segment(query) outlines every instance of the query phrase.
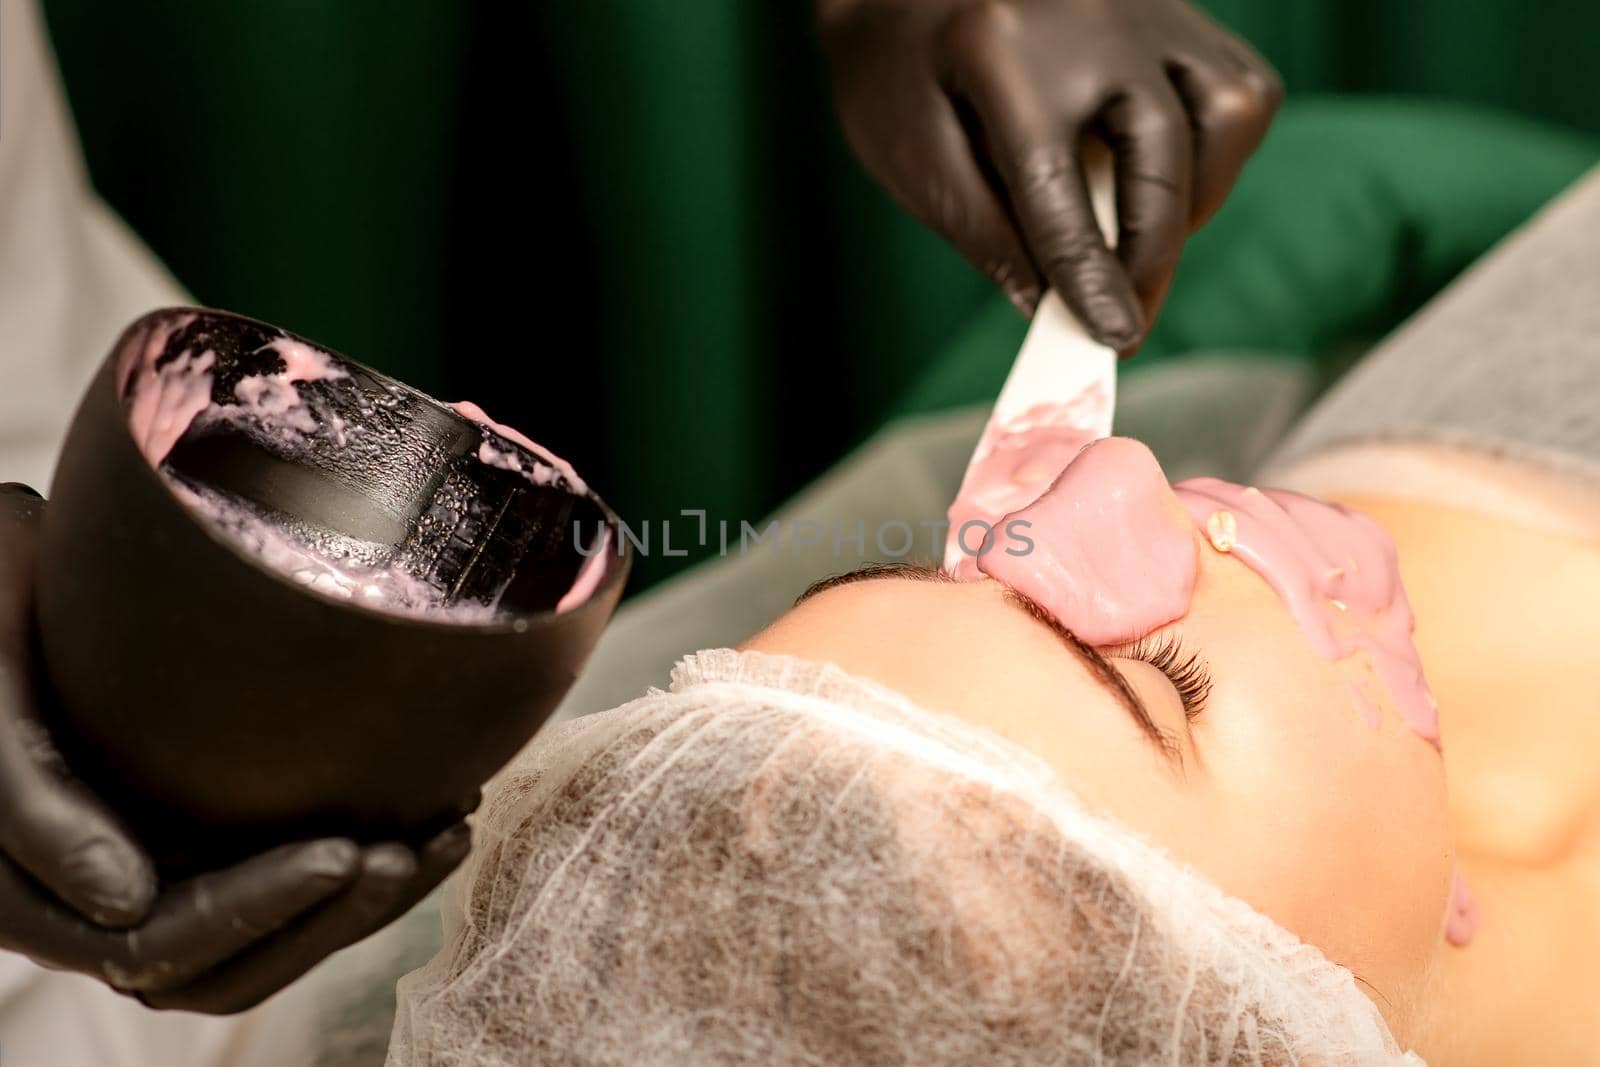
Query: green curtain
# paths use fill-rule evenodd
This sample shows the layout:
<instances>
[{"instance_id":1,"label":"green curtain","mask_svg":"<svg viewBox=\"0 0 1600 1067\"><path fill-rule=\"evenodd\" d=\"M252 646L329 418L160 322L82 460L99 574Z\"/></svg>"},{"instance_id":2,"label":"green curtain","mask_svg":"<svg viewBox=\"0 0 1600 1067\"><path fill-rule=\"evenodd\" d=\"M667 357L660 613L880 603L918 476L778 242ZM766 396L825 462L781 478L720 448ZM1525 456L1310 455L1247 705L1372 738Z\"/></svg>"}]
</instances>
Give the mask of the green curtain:
<instances>
[{"instance_id":1,"label":"green curtain","mask_svg":"<svg viewBox=\"0 0 1600 1067\"><path fill-rule=\"evenodd\" d=\"M201 301L274 320L448 398L467 396L570 456L634 523L704 507L715 518L754 519L840 455L893 410L950 340L994 322L991 349L1019 330L979 276L901 214L856 171L835 130L803 0L553 0L533 6L356 0L148 0L138 5L44 0L95 183ZM1291 94L1381 91L1478 103L1600 132L1600 81L1590 68L1600 5L1524 5L1505 0L1212 0L1208 9L1259 47L1283 72ZM1202 317L1160 342L1167 349L1215 343ZM645 583L694 558L652 554L639 569ZM1381 307L1367 326L1378 331L1404 308ZM1359 298L1360 272L1340 279Z\"/></svg>"}]
</instances>

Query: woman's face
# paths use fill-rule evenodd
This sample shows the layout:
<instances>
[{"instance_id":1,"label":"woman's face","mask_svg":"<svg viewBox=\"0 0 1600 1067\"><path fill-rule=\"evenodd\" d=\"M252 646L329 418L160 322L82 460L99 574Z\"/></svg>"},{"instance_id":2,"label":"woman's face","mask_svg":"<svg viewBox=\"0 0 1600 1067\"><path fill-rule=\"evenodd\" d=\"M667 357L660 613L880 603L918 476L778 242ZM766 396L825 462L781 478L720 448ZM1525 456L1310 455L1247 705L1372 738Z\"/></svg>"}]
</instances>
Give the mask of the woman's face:
<instances>
[{"instance_id":1,"label":"woman's face","mask_svg":"<svg viewBox=\"0 0 1600 1067\"><path fill-rule=\"evenodd\" d=\"M1442 764L1438 749L1416 735L1383 697L1375 727L1353 701L1352 682L1381 693L1360 657L1331 661L1313 650L1273 590L1234 556L1216 551L1195 531L1199 564L1188 613L1143 638L1138 647L1088 648L1020 593L992 579L955 581L924 568L870 573L823 587L744 646L826 661L894 688L919 704L989 728L1047 760L1085 803L1119 820L1354 971L1398 1031L1441 938L1454 863ZM1197 691L1206 674L1210 692Z\"/></svg>"}]
</instances>

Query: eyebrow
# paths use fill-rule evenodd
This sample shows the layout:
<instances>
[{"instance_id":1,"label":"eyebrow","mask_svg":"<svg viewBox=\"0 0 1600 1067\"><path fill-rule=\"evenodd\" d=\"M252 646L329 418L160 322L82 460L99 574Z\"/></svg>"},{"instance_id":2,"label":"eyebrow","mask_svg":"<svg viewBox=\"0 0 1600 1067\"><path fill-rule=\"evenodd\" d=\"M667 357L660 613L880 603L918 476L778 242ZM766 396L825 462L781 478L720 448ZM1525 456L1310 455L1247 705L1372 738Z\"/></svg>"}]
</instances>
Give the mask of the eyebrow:
<instances>
[{"instance_id":1,"label":"eyebrow","mask_svg":"<svg viewBox=\"0 0 1600 1067\"><path fill-rule=\"evenodd\" d=\"M1165 757L1181 766L1183 753L1167 732L1155 722L1147 707L1122 676L1100 652L1062 624L1036 600L1007 585L1003 595L1005 601L1028 615L1032 620L1049 628L1066 647L1131 717L1137 726ZM826 590L865 581L892 579L956 584L960 579L932 565L919 562L873 562L852 571L828 577L811 584L795 601L796 606Z\"/></svg>"},{"instance_id":2,"label":"eyebrow","mask_svg":"<svg viewBox=\"0 0 1600 1067\"><path fill-rule=\"evenodd\" d=\"M809 585L795 600L795 606L827 590L864 581L888 578L928 582L953 583L959 581L954 576L928 563L913 561L897 562L869 562L854 570L824 578Z\"/></svg>"}]
</instances>

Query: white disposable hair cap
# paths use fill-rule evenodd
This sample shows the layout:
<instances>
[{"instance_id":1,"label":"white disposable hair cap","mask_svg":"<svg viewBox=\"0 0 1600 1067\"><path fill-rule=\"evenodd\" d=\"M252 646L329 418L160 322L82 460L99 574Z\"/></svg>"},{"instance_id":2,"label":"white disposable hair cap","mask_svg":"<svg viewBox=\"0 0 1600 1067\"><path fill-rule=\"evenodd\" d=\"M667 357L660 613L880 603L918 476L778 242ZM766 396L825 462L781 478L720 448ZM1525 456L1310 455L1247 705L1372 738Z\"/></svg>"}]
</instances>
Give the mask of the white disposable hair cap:
<instances>
[{"instance_id":1,"label":"white disposable hair cap","mask_svg":"<svg viewBox=\"0 0 1600 1067\"><path fill-rule=\"evenodd\" d=\"M1041 760L987 731L916 706L885 687L794 657L720 649L690 655L675 669L671 687L541 736L496 785L477 824L475 851L446 894L444 950L402 981L389 1061L392 1065L511 1065L1168 1064L1289 1065L1412 1064L1348 970L1112 821L1087 810Z\"/></svg>"}]
</instances>

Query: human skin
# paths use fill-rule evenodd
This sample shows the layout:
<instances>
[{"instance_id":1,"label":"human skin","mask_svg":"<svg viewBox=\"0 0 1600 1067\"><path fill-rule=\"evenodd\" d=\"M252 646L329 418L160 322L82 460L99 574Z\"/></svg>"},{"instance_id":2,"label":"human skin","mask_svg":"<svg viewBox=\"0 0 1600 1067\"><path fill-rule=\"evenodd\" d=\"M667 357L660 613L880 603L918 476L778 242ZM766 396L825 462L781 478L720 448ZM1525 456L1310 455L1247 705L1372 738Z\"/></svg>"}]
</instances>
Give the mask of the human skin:
<instances>
[{"instance_id":1,"label":"human skin","mask_svg":"<svg viewBox=\"0 0 1600 1067\"><path fill-rule=\"evenodd\" d=\"M1375 517L1396 542L1402 575L1417 618L1416 641L1440 707L1450 807L1460 866L1482 909L1482 925L1466 949L1441 949L1417 1028L1417 1048L1431 1064L1594 1063L1600 1032L1593 1006L1600 1001L1600 975L1594 963L1600 940L1600 779L1595 770L1600 744L1600 657L1595 654L1595 605L1600 603L1600 524L1585 532L1556 533L1521 521L1539 502L1525 498L1496 519L1462 508L1398 497L1340 494L1342 501ZM1540 479L1506 470L1508 494L1525 497ZM1561 504L1583 495L1569 485Z\"/></svg>"},{"instance_id":2,"label":"human skin","mask_svg":"<svg viewBox=\"0 0 1600 1067\"><path fill-rule=\"evenodd\" d=\"M1600 715L1574 727L1571 694L1600 692L1600 673L1561 620L1600 598L1600 552L1591 544L1416 501L1364 498L1343 501L1373 514L1395 538L1418 624L1418 646L1442 708L1444 754L1414 734L1384 701L1374 729L1352 702L1349 682L1369 673L1358 657L1330 662L1314 652L1263 579L1195 534L1200 567L1189 611L1153 637L1174 637L1208 664L1213 684L1203 710L1191 722L1165 673L1112 647L1101 651L1179 748L1176 761L1153 743L1083 657L996 581L927 581L889 575L823 590L753 638L746 647L824 660L896 688L915 701L990 728L1045 758L1084 801L1134 829L1352 970L1403 1043L1439 1063L1510 1062L1541 1048L1561 1063L1591 1054L1594 1036L1577 1032L1597 991L1591 963L1599 924L1591 917L1600 838L1586 828L1600 801L1589 767L1600 744ZM1463 949L1442 937L1451 873L1463 870L1486 915L1479 936ZM1565 1003L1568 1026L1526 1032L1509 1019L1551 1018L1538 1007Z\"/></svg>"}]
</instances>

